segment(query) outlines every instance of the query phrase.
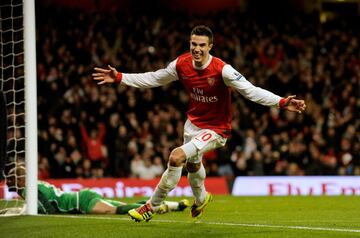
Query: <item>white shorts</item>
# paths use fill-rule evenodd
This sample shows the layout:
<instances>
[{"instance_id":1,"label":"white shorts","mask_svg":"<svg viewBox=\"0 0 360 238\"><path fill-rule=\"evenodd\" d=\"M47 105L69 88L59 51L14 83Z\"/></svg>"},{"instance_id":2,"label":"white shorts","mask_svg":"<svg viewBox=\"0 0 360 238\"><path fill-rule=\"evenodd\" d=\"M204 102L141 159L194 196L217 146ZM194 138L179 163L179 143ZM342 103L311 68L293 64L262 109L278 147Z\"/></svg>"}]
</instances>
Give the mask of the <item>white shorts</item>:
<instances>
[{"instance_id":1,"label":"white shorts","mask_svg":"<svg viewBox=\"0 0 360 238\"><path fill-rule=\"evenodd\" d=\"M197 127L188 120L187 120L184 126L184 144L180 148L185 152L186 156L188 162L193 163L200 163L202 159L203 154L208 151L221 147L225 145L227 140L215 132L209 129L202 129Z\"/></svg>"}]
</instances>

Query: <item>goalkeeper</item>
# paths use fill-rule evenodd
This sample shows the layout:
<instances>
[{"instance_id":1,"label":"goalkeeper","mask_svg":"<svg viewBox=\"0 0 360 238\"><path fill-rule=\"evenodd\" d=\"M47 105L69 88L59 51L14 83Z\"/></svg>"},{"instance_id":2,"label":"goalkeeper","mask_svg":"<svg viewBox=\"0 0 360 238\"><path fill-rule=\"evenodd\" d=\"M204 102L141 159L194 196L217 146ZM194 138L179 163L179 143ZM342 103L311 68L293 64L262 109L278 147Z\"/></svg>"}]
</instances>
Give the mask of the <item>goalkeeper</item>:
<instances>
[{"instance_id":1,"label":"goalkeeper","mask_svg":"<svg viewBox=\"0 0 360 238\"><path fill-rule=\"evenodd\" d=\"M127 204L119 201L107 199L95 192L89 189L83 189L77 192L65 192L57 188L53 185L43 181L38 181L38 213L41 214L126 214L130 210L142 206L146 201L135 203ZM11 169L8 174L6 182L10 192L17 192L21 198L25 199L25 167L21 166L18 166ZM160 210L158 213L162 214L171 211L182 211L188 207L190 203L187 199L185 199L178 202L165 201L162 205Z\"/></svg>"}]
</instances>

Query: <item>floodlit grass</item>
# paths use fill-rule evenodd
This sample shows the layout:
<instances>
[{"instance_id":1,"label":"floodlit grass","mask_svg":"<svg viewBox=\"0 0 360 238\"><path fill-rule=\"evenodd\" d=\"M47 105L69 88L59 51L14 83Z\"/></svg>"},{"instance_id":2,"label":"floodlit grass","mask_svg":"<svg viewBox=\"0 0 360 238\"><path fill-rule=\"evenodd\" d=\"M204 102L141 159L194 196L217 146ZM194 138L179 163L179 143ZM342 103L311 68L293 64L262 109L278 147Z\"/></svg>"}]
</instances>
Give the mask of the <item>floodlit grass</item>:
<instances>
[{"instance_id":1,"label":"floodlit grass","mask_svg":"<svg viewBox=\"0 0 360 238\"><path fill-rule=\"evenodd\" d=\"M68 237L122 237L127 238L150 237L157 238L161 237L182 238L192 237L197 238L239 237L243 238L252 237L272 237L276 238L291 237L332 237L336 238L347 237L360 237L360 198L355 196L317 197L245 197L215 196L213 202L208 206L202 219L197 222L191 220L188 209L183 213L177 212L155 216L149 223L134 223L128 216L102 215L74 215L34 216L0 217L0 237L8 238L13 237L57 237L61 238ZM136 200L125 200L129 202Z\"/></svg>"}]
</instances>

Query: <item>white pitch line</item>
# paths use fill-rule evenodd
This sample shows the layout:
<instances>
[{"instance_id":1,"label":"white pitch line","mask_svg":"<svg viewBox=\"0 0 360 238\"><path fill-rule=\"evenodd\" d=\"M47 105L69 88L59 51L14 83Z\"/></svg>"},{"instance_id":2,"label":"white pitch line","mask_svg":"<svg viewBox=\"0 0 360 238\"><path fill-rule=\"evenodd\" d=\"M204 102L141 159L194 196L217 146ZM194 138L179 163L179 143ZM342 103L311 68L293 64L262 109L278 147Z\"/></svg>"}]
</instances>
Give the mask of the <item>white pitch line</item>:
<instances>
[{"instance_id":1,"label":"white pitch line","mask_svg":"<svg viewBox=\"0 0 360 238\"><path fill-rule=\"evenodd\" d=\"M237 227L235 226L244 227L256 227L271 228L292 229L301 230L320 231L343 232L356 233L360 233L360 230L356 229L336 228L318 227L296 226L275 225L261 224L234 223L224 222L206 222L200 221L196 222L186 221L164 220L159 220L155 219L157 220L153 220L150 222L167 223L176 223L191 224L198 223L208 225L213 225L232 226ZM97 216L88 216L60 215L38 215L38 216L61 217L71 218L78 219L84 219L107 220L114 220L131 221L130 218L105 217Z\"/></svg>"}]
</instances>

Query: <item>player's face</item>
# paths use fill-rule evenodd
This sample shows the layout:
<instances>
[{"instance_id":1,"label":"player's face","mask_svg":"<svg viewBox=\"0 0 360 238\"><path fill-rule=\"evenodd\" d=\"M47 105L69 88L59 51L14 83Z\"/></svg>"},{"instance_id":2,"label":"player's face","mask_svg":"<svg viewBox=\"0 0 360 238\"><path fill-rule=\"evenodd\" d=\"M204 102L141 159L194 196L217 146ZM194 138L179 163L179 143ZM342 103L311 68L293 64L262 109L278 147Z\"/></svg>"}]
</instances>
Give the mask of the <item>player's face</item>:
<instances>
[{"instance_id":1,"label":"player's face","mask_svg":"<svg viewBox=\"0 0 360 238\"><path fill-rule=\"evenodd\" d=\"M207 36L191 35L190 40L190 52L192 56L193 61L194 61L196 66L200 67L206 63L209 57L209 52L212 48L212 44L209 44L209 39Z\"/></svg>"},{"instance_id":2,"label":"player's face","mask_svg":"<svg viewBox=\"0 0 360 238\"><path fill-rule=\"evenodd\" d=\"M9 191L13 192L17 192L19 188L20 189L23 189L25 186L25 175L23 171L19 171L18 169L18 175L17 173L16 177L14 173L9 174L9 175L6 179L6 183L9 189Z\"/></svg>"},{"instance_id":3,"label":"player's face","mask_svg":"<svg viewBox=\"0 0 360 238\"><path fill-rule=\"evenodd\" d=\"M20 189L25 187L25 179L22 177L18 177L17 179L15 175L11 175L6 179L6 183L9 189L9 191L13 192L17 192L19 188Z\"/></svg>"}]
</instances>

